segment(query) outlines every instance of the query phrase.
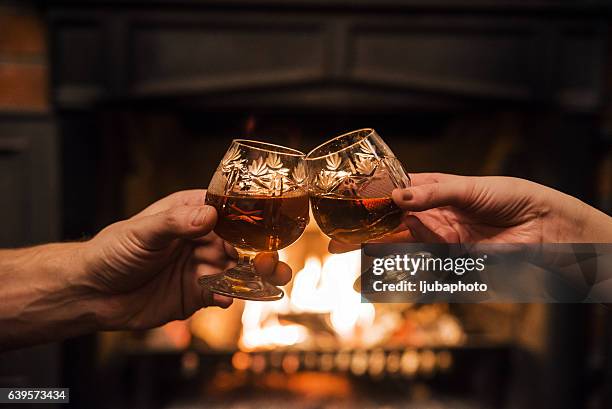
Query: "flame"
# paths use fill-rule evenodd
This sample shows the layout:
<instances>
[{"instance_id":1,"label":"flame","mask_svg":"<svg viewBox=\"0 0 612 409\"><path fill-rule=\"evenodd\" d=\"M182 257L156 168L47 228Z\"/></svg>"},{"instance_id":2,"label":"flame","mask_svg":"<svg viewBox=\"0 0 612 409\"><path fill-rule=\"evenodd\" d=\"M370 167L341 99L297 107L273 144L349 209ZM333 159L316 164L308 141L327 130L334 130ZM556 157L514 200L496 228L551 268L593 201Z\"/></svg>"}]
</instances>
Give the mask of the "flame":
<instances>
[{"instance_id":1,"label":"flame","mask_svg":"<svg viewBox=\"0 0 612 409\"><path fill-rule=\"evenodd\" d=\"M375 310L372 304L362 304L360 294L353 289L353 282L358 277L360 268L360 253L356 252L328 256L323 259L313 255L307 258L303 269L296 274L291 293L279 301L263 303L259 302L246 302L242 317L243 331L240 343L241 348L248 350L277 346L290 346L306 342L309 336L308 329L302 325L294 324L282 325L278 319L278 314L299 313L311 313L328 314L330 323L340 341L346 345L356 342L359 330L372 327L375 317ZM287 253L281 252L280 260L287 259Z\"/></svg>"},{"instance_id":2,"label":"flame","mask_svg":"<svg viewBox=\"0 0 612 409\"><path fill-rule=\"evenodd\" d=\"M442 346L459 345L465 342L465 334L458 319L449 313L446 307L439 305L423 306L417 309L396 309L381 305L377 311L371 303L361 303L361 295L353 289L353 284L360 272L360 252L356 251L342 254L322 256L312 255L307 256L302 269L296 273L291 291L285 287L286 297L276 302L246 302L242 317L243 326L239 347L244 351L282 347L296 347L306 350L324 345L329 346L329 339L303 325L287 323L280 318L284 315L321 314L334 332L336 345L340 349L372 348L389 342L394 345L429 346L438 345ZM312 248L294 247L279 252L279 259L293 265L299 265L299 254L314 252ZM398 372L411 373L415 370L413 356L397 357L390 359ZM348 363L352 371L361 372L363 365L359 359ZM312 364L305 355L305 365Z\"/></svg>"},{"instance_id":3,"label":"flame","mask_svg":"<svg viewBox=\"0 0 612 409\"><path fill-rule=\"evenodd\" d=\"M240 347L245 350L252 350L259 347L290 346L305 341L307 336L307 330L304 326L295 324L285 325L280 324L277 317L280 314L289 312L289 299L286 297L280 300L271 302L257 302L247 301L242 315L242 321L243 327L240 342Z\"/></svg>"},{"instance_id":4,"label":"flame","mask_svg":"<svg viewBox=\"0 0 612 409\"><path fill-rule=\"evenodd\" d=\"M331 304L330 315L331 324L339 336L345 340L349 340L355 337L357 328L368 328L373 324L375 316L375 311L373 305L368 303L361 303L361 295L353 289L353 283L359 274L360 266L360 253L357 251L348 253L333 255L328 258L323 266L323 276L328 278L330 294L328 295Z\"/></svg>"},{"instance_id":5,"label":"flame","mask_svg":"<svg viewBox=\"0 0 612 409\"><path fill-rule=\"evenodd\" d=\"M322 267L321 260L315 256L311 256L306 260L304 268L297 273L295 278L292 292L290 296L290 305L292 310L296 312L317 312L322 313L329 312L328 298L326 292L328 289L322 286L321 278L322 274Z\"/></svg>"},{"instance_id":6,"label":"flame","mask_svg":"<svg viewBox=\"0 0 612 409\"><path fill-rule=\"evenodd\" d=\"M330 255L321 262L320 258L312 256L307 259L304 268L297 273L290 299L290 304L294 312L329 313L330 321L332 327L341 340L348 341L355 339L357 327L366 328L372 325L375 317L375 311L372 304L362 304L360 294L353 289L353 282L358 277L360 270L360 256L359 251Z\"/></svg>"}]
</instances>

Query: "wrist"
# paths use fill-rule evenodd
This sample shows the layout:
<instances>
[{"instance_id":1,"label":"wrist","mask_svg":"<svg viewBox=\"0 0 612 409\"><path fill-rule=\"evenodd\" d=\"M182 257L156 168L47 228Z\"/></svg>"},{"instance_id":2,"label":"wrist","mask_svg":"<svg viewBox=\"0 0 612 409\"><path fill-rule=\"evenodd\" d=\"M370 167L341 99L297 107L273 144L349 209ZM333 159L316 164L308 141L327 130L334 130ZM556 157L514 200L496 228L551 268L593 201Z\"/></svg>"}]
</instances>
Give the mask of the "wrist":
<instances>
[{"instance_id":1,"label":"wrist","mask_svg":"<svg viewBox=\"0 0 612 409\"><path fill-rule=\"evenodd\" d=\"M585 203L581 202L582 208L581 214L579 223L583 226L580 230L580 235L575 242L594 243L612 243L612 217Z\"/></svg>"},{"instance_id":2,"label":"wrist","mask_svg":"<svg viewBox=\"0 0 612 409\"><path fill-rule=\"evenodd\" d=\"M550 217L545 227L544 242L553 243L589 243L612 242L612 218L574 197L554 190L550 189L555 194L548 198L551 210Z\"/></svg>"},{"instance_id":3,"label":"wrist","mask_svg":"<svg viewBox=\"0 0 612 409\"><path fill-rule=\"evenodd\" d=\"M95 330L101 331L114 330L126 328L122 321L126 318L123 314L116 314L121 308L117 301L121 298L121 294L115 294L110 288L107 278L110 267L109 258L105 256L104 246L95 237L87 241L80 243L80 249L75 252L76 258L75 263L76 267L72 287L79 292L79 296L83 301L85 309L91 312L95 322Z\"/></svg>"},{"instance_id":4,"label":"wrist","mask_svg":"<svg viewBox=\"0 0 612 409\"><path fill-rule=\"evenodd\" d=\"M51 244L45 251L48 258L45 275L49 281L45 287L49 288L47 298L50 304L50 309L55 309L58 321L64 320L74 325L74 335L97 331L99 327L96 310L96 306L99 296L92 286L88 282L89 269L85 258L87 242L70 242L72 243Z\"/></svg>"},{"instance_id":5,"label":"wrist","mask_svg":"<svg viewBox=\"0 0 612 409\"><path fill-rule=\"evenodd\" d=\"M109 329L108 320L106 311L109 298L109 294L100 287L100 282L95 278L99 276L97 273L100 269L100 257L93 239L77 243L72 243L76 246L73 248L70 273L67 277L66 287L71 289L73 296L87 316L88 325L92 326L94 331Z\"/></svg>"}]
</instances>

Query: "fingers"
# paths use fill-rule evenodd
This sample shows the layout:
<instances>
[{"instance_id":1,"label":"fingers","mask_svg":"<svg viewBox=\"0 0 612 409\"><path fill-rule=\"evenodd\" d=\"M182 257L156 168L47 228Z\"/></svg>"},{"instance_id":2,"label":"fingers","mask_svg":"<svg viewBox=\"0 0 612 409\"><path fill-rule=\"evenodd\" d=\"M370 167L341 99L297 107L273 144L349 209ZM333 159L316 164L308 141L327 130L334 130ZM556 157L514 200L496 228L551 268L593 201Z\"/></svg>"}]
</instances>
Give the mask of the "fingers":
<instances>
[{"instance_id":1,"label":"fingers","mask_svg":"<svg viewBox=\"0 0 612 409\"><path fill-rule=\"evenodd\" d=\"M273 252L271 253L260 253L255 257L254 262L255 267L258 273L262 275L265 279L267 281L275 285L285 285L291 280L292 274L292 269L285 263L278 260L278 253Z\"/></svg>"},{"instance_id":2,"label":"fingers","mask_svg":"<svg viewBox=\"0 0 612 409\"><path fill-rule=\"evenodd\" d=\"M136 217L147 216L162 212L174 207L183 206L201 206L205 204L206 189L195 189L193 190L188 190L176 192L157 201L150 205L135 216Z\"/></svg>"},{"instance_id":3,"label":"fingers","mask_svg":"<svg viewBox=\"0 0 612 409\"><path fill-rule=\"evenodd\" d=\"M198 284L195 288L196 288L196 292L199 291L199 295L196 295L195 306L193 309L187 311L184 315L185 317L189 317L198 310L202 308L211 307L219 307L225 309L232 305L233 301L233 298L218 294L212 292Z\"/></svg>"},{"instance_id":4,"label":"fingers","mask_svg":"<svg viewBox=\"0 0 612 409\"><path fill-rule=\"evenodd\" d=\"M189 317L198 310L202 308L211 307L219 307L225 309L232 305L233 299L230 297L214 293L196 283L194 298L193 307L184 312L184 317Z\"/></svg>"},{"instance_id":5,"label":"fingers","mask_svg":"<svg viewBox=\"0 0 612 409\"><path fill-rule=\"evenodd\" d=\"M397 189L393 191L392 196L394 201L401 209L409 211L422 211L439 207L448 206L463 207L469 203L473 183L471 178L467 177L458 177L452 181L436 183L431 183L414 186L404 189Z\"/></svg>"},{"instance_id":6,"label":"fingers","mask_svg":"<svg viewBox=\"0 0 612 409\"><path fill-rule=\"evenodd\" d=\"M200 244L194 241L193 256L194 261L213 265L220 268L225 268L229 259L232 258L227 252L225 248L225 244L219 237L216 240L205 244Z\"/></svg>"},{"instance_id":7,"label":"fingers","mask_svg":"<svg viewBox=\"0 0 612 409\"><path fill-rule=\"evenodd\" d=\"M237 253L236 249L217 237L216 242L212 242L202 245L195 245L193 252L193 257L192 261L195 265L197 278L218 274L234 265L237 257ZM277 252L266 252L257 254L253 261L256 271L269 283L280 286L287 284L291 280L292 274L292 270L286 263L279 261L279 257ZM231 304L228 298L210 294L206 292L198 295L197 308L213 305L225 308ZM196 287L201 293L201 287L200 283L196 282ZM213 301L210 297L216 297Z\"/></svg>"},{"instance_id":8,"label":"fingers","mask_svg":"<svg viewBox=\"0 0 612 409\"><path fill-rule=\"evenodd\" d=\"M235 264L235 260L237 253L235 249L226 243L219 246L201 246L194 248L194 257L193 261L197 264L198 277L215 274L219 273ZM264 252L257 255L253 261L256 270L264 279L272 284L281 286L286 284L292 279L292 270L286 263L279 261L278 252Z\"/></svg>"},{"instance_id":9,"label":"fingers","mask_svg":"<svg viewBox=\"0 0 612 409\"><path fill-rule=\"evenodd\" d=\"M286 285L291 280L292 276L292 271L291 267L287 264L283 262L279 262L276 266L272 275L266 277L267 281L274 285L281 286Z\"/></svg>"},{"instance_id":10,"label":"fingers","mask_svg":"<svg viewBox=\"0 0 612 409\"><path fill-rule=\"evenodd\" d=\"M165 211L148 216L129 220L128 223L133 234L143 246L150 250L154 250L163 248L173 240L179 238L193 238L204 235L210 232L216 224L217 216L216 210L211 206L203 205L205 206L180 206L171 208Z\"/></svg>"},{"instance_id":11,"label":"fingers","mask_svg":"<svg viewBox=\"0 0 612 409\"><path fill-rule=\"evenodd\" d=\"M406 242L411 243L416 241L412 233L409 229L407 225L402 224L396 231L384 236L377 240L372 241L371 243L402 243Z\"/></svg>"},{"instance_id":12,"label":"fingers","mask_svg":"<svg viewBox=\"0 0 612 409\"><path fill-rule=\"evenodd\" d=\"M199 280L201 277L208 276L213 276L222 273L223 269L208 265L204 264L196 266L196 280L194 288L199 292L199 296L196 302L196 310L204 307L215 306L226 308L231 305L233 298L213 293L204 287L200 285Z\"/></svg>"},{"instance_id":13,"label":"fingers","mask_svg":"<svg viewBox=\"0 0 612 409\"><path fill-rule=\"evenodd\" d=\"M187 318L197 311L202 308L215 306L223 308L228 308L233 302L232 298L213 293L200 283L201 277L212 277L223 272L223 268L207 264L200 264L194 260L191 261L194 265L193 269L189 269L190 273L186 273L184 285L184 300L182 304L182 317Z\"/></svg>"},{"instance_id":14,"label":"fingers","mask_svg":"<svg viewBox=\"0 0 612 409\"><path fill-rule=\"evenodd\" d=\"M223 241L226 254L230 257L234 259L237 259L238 255L238 253L236 249L230 244L224 241Z\"/></svg>"},{"instance_id":15,"label":"fingers","mask_svg":"<svg viewBox=\"0 0 612 409\"><path fill-rule=\"evenodd\" d=\"M225 309L232 305L233 301L234 300L230 297L225 296L218 294L214 294L213 292L213 302L211 306L216 306Z\"/></svg>"},{"instance_id":16,"label":"fingers","mask_svg":"<svg viewBox=\"0 0 612 409\"><path fill-rule=\"evenodd\" d=\"M422 223L418 217L410 215L404 219L404 223L410 231L412 236L416 242L423 243L441 243L445 241L442 238Z\"/></svg>"},{"instance_id":17,"label":"fingers","mask_svg":"<svg viewBox=\"0 0 612 409\"><path fill-rule=\"evenodd\" d=\"M439 173L410 173L412 187L394 190L392 194L393 200L401 209L409 211L422 211L437 207L453 205L460 206L468 202L472 183L471 178L456 175ZM422 240L416 237L408 226L402 226L396 231L372 242L413 242ZM328 246L329 252L335 254L347 252L359 249L359 245L342 243L336 240L331 240ZM417 225L415 220L408 221L423 236L429 240L435 238L423 230L424 224Z\"/></svg>"}]
</instances>

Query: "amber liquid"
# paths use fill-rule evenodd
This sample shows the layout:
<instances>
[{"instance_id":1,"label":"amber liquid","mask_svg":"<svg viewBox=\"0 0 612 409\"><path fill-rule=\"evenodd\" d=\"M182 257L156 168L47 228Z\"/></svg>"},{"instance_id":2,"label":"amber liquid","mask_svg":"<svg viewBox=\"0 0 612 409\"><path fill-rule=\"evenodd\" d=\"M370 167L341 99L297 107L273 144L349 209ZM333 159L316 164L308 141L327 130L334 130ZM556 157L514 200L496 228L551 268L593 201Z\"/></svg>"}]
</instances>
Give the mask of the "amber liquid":
<instances>
[{"instance_id":1,"label":"amber liquid","mask_svg":"<svg viewBox=\"0 0 612 409\"><path fill-rule=\"evenodd\" d=\"M214 230L216 234L231 244L241 249L253 251L273 251L284 248L296 241L302 234L309 220L308 196L306 194L282 197L254 196L237 196L219 195L208 192L206 196L206 203L216 208L218 215L218 220Z\"/></svg>"},{"instance_id":2,"label":"amber liquid","mask_svg":"<svg viewBox=\"0 0 612 409\"><path fill-rule=\"evenodd\" d=\"M395 229L401 222L401 211L390 197L382 198L353 198L324 195L312 195L311 200L313 214L318 225L326 235L343 243L358 244L381 237Z\"/></svg>"}]
</instances>

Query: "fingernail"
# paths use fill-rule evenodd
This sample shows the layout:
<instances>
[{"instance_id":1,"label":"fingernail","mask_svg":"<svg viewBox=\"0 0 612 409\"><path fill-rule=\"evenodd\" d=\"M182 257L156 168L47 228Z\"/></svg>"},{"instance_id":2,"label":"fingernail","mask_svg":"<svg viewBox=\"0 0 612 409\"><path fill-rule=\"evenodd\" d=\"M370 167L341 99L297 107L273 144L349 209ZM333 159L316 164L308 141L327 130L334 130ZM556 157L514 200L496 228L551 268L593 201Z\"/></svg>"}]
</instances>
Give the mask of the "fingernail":
<instances>
[{"instance_id":1,"label":"fingernail","mask_svg":"<svg viewBox=\"0 0 612 409\"><path fill-rule=\"evenodd\" d=\"M193 214L191 224L194 226L201 226L205 221L208 214L210 210L210 206L204 206L194 211Z\"/></svg>"},{"instance_id":2,"label":"fingernail","mask_svg":"<svg viewBox=\"0 0 612 409\"><path fill-rule=\"evenodd\" d=\"M413 197L413 195L411 191L409 190L403 190L402 193L402 200L407 201L411 200Z\"/></svg>"}]
</instances>

